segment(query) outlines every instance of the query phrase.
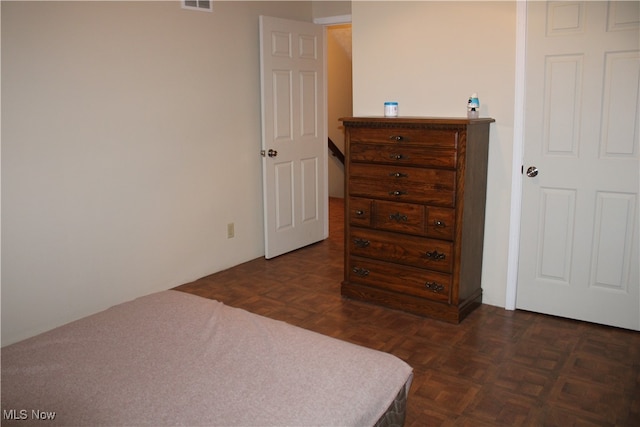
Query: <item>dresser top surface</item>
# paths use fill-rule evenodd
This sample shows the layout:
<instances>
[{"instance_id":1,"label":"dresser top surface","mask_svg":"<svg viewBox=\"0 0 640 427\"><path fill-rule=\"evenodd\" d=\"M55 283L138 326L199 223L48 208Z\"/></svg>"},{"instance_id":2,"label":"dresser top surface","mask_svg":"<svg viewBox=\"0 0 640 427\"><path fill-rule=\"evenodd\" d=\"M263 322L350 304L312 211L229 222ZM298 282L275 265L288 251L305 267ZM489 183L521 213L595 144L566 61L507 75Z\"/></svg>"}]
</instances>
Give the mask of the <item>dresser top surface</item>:
<instances>
[{"instance_id":1,"label":"dresser top surface","mask_svg":"<svg viewBox=\"0 0 640 427\"><path fill-rule=\"evenodd\" d=\"M495 122L495 119L491 118L478 118L472 119L464 117L436 117L402 116L394 117L372 116L364 116L360 117L345 117L338 119L341 121L347 126L350 124L357 124L361 125L367 123L367 124L390 125L414 124L433 125L469 125Z\"/></svg>"}]
</instances>

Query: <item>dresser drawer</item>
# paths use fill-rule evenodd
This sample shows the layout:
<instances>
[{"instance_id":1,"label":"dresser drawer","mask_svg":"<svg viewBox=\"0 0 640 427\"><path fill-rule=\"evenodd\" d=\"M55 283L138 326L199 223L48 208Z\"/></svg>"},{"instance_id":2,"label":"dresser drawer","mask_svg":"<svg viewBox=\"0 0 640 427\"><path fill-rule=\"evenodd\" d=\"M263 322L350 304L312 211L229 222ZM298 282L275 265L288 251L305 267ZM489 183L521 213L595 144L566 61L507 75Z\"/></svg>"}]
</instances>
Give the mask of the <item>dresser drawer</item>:
<instances>
[{"instance_id":1,"label":"dresser drawer","mask_svg":"<svg viewBox=\"0 0 640 427\"><path fill-rule=\"evenodd\" d=\"M458 143L458 132L454 130L426 129L398 128L388 127L390 128L364 128L354 127L349 129L350 142L362 142L395 144L410 143L419 144L425 146L445 147L456 148Z\"/></svg>"},{"instance_id":2,"label":"dresser drawer","mask_svg":"<svg viewBox=\"0 0 640 427\"><path fill-rule=\"evenodd\" d=\"M451 286L451 276L447 274L368 259L357 257L350 257L350 270L347 274L350 282L371 286L437 301L445 302L449 301Z\"/></svg>"},{"instance_id":3,"label":"dresser drawer","mask_svg":"<svg viewBox=\"0 0 640 427\"><path fill-rule=\"evenodd\" d=\"M453 263L453 248L452 243L444 241L427 238L353 227L351 230L350 239L347 243L349 253L358 256L396 262L401 264L434 270L451 274Z\"/></svg>"},{"instance_id":4,"label":"dresser drawer","mask_svg":"<svg viewBox=\"0 0 640 427\"><path fill-rule=\"evenodd\" d=\"M365 226L371 226L372 210L372 200L368 199L363 199L350 197L349 202L349 209L348 216L350 224L354 225Z\"/></svg>"},{"instance_id":5,"label":"dresser drawer","mask_svg":"<svg viewBox=\"0 0 640 427\"><path fill-rule=\"evenodd\" d=\"M455 232L455 209L431 207L427 207L426 234L429 237L450 240L454 240Z\"/></svg>"},{"instance_id":6,"label":"dresser drawer","mask_svg":"<svg viewBox=\"0 0 640 427\"><path fill-rule=\"evenodd\" d=\"M430 204L445 207L454 207L455 201L455 172L450 170L418 168L352 163L350 167L348 179L348 190L350 195L403 202Z\"/></svg>"},{"instance_id":7,"label":"dresser drawer","mask_svg":"<svg viewBox=\"0 0 640 427\"><path fill-rule=\"evenodd\" d=\"M436 167L447 168L456 168L456 163L457 153L455 149L432 148L428 148L417 146L410 146L402 144L387 144L353 143L350 150L350 159L354 162L365 162Z\"/></svg>"},{"instance_id":8,"label":"dresser drawer","mask_svg":"<svg viewBox=\"0 0 640 427\"><path fill-rule=\"evenodd\" d=\"M369 223L377 229L407 233L448 240L453 240L455 231L455 210L448 208L440 208L409 203L400 203L376 200L373 203L373 220Z\"/></svg>"},{"instance_id":9,"label":"dresser drawer","mask_svg":"<svg viewBox=\"0 0 640 427\"><path fill-rule=\"evenodd\" d=\"M394 231L412 234L426 235L426 209L424 205L379 201L374 201L374 217L373 224L376 228L390 231Z\"/></svg>"}]
</instances>

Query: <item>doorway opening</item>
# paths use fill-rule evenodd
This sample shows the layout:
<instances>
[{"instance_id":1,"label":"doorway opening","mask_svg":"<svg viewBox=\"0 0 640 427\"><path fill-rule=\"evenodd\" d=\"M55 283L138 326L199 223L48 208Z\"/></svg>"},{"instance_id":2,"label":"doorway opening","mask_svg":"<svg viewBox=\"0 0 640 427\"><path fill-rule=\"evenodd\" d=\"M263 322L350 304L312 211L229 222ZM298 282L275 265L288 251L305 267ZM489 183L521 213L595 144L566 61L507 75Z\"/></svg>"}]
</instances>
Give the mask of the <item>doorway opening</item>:
<instances>
[{"instance_id":1,"label":"doorway opening","mask_svg":"<svg viewBox=\"0 0 640 427\"><path fill-rule=\"evenodd\" d=\"M345 151L343 125L338 119L353 115L352 86L352 27L350 22L336 25L327 25L327 109L328 137L343 154ZM328 160L328 198L344 198L344 165L337 156L329 155Z\"/></svg>"}]
</instances>

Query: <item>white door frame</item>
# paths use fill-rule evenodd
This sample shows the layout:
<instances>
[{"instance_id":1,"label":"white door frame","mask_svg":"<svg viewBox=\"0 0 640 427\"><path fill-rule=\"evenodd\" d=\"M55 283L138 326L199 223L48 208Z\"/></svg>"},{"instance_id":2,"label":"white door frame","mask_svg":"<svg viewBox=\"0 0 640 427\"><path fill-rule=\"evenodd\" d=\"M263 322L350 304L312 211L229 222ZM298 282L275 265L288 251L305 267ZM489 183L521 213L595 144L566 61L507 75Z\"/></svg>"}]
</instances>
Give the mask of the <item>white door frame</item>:
<instances>
[{"instance_id":1,"label":"white door frame","mask_svg":"<svg viewBox=\"0 0 640 427\"><path fill-rule=\"evenodd\" d=\"M326 26L334 25L345 24L351 23L351 15L338 15L340 16L335 16L316 18L313 19L313 23Z\"/></svg>"},{"instance_id":2,"label":"white door frame","mask_svg":"<svg viewBox=\"0 0 640 427\"><path fill-rule=\"evenodd\" d=\"M510 310L515 310L516 306L518 271L521 231L522 179L522 167L524 147L525 109L525 91L526 77L525 73L526 57L526 29L528 0L516 2L517 6L516 15L516 53L515 76L514 117L514 125L513 144L510 217L509 239L505 309Z\"/></svg>"}]
</instances>

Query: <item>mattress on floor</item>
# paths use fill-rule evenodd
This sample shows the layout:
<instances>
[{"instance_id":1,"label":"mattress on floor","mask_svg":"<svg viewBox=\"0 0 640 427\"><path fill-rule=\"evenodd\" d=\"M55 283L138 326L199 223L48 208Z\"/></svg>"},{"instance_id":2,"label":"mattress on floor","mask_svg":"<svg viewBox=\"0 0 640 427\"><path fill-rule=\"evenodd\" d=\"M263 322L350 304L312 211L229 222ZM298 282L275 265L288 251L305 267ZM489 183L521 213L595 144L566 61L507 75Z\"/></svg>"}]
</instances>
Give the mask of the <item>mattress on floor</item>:
<instances>
[{"instance_id":1,"label":"mattress on floor","mask_svg":"<svg viewBox=\"0 0 640 427\"><path fill-rule=\"evenodd\" d=\"M110 425L303 426L344 426L401 425L412 375L411 367L393 355L365 348L190 294L170 290L139 298L1 349L3 426L48 417L47 425Z\"/></svg>"}]
</instances>

